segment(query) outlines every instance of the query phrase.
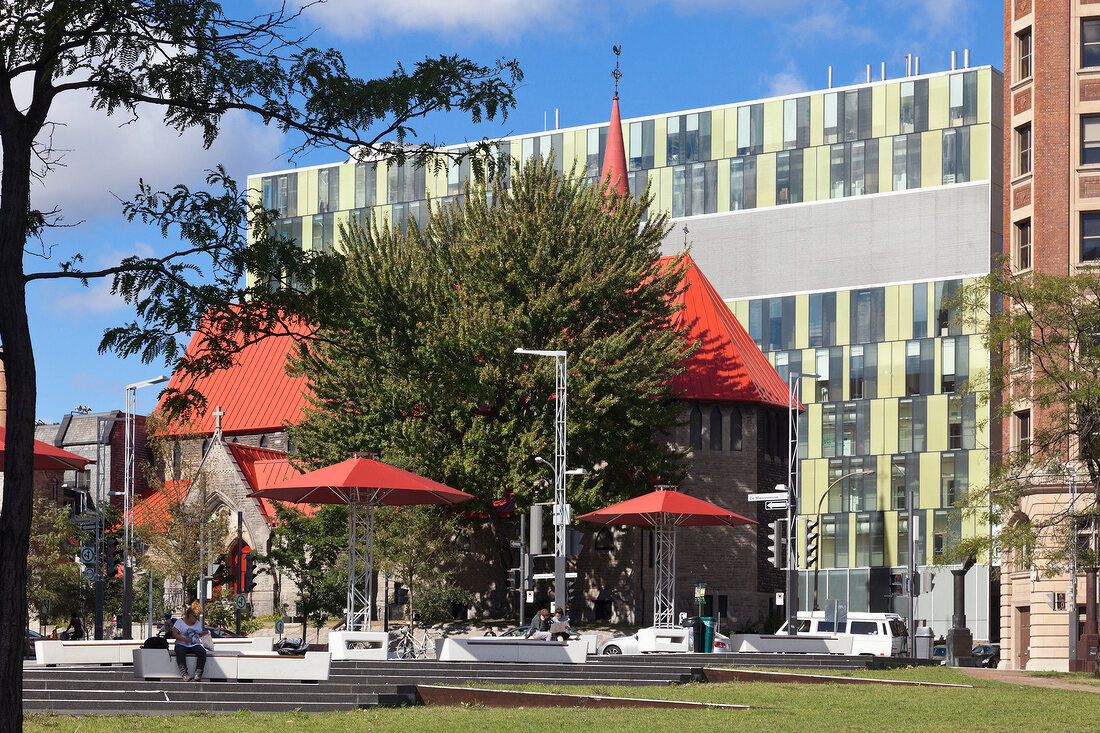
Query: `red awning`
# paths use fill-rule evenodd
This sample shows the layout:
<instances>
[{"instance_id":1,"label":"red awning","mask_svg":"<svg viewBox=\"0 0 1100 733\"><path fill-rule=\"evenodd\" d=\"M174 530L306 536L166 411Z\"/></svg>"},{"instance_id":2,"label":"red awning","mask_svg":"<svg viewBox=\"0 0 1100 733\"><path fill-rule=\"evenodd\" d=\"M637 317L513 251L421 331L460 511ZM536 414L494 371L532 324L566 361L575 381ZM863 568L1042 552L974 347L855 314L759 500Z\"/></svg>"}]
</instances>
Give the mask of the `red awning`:
<instances>
[{"instance_id":1,"label":"red awning","mask_svg":"<svg viewBox=\"0 0 1100 733\"><path fill-rule=\"evenodd\" d=\"M87 465L96 462L91 460L38 440L34 440L34 471L47 471L52 470L59 471L72 470L83 471ZM0 426L0 471L4 468L6 429Z\"/></svg>"}]
</instances>

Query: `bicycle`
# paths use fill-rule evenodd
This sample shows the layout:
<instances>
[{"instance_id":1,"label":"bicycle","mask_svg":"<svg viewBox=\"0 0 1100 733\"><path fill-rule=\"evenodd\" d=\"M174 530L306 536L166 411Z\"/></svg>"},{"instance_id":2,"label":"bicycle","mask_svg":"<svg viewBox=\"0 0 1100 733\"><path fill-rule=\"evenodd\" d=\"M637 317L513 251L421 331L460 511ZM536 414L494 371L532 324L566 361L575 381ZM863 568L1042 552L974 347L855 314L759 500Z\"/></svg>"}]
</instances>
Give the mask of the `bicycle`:
<instances>
[{"instance_id":1,"label":"bicycle","mask_svg":"<svg viewBox=\"0 0 1100 733\"><path fill-rule=\"evenodd\" d=\"M392 643L392 649L395 656L399 659L426 659L435 657L435 638L426 627L423 631L422 639L417 639L413 631L406 626L400 628L397 638Z\"/></svg>"}]
</instances>

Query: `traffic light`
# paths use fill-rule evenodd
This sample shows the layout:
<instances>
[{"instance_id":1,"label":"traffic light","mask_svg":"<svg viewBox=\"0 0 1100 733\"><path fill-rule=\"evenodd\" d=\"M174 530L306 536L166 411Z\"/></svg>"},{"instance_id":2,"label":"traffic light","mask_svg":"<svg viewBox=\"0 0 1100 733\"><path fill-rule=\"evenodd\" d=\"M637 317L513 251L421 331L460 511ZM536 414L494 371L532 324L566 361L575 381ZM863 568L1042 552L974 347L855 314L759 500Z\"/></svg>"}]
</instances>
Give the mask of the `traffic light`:
<instances>
[{"instance_id":1,"label":"traffic light","mask_svg":"<svg viewBox=\"0 0 1100 733\"><path fill-rule=\"evenodd\" d=\"M772 565L776 568L782 569L785 565L785 538L786 520L782 519L772 521L769 525L768 536L768 547L769 559Z\"/></svg>"},{"instance_id":2,"label":"traffic light","mask_svg":"<svg viewBox=\"0 0 1100 733\"><path fill-rule=\"evenodd\" d=\"M806 547L805 566L808 568L815 566L818 560L819 536L819 521L815 519L807 519L805 527L806 535Z\"/></svg>"},{"instance_id":3,"label":"traffic light","mask_svg":"<svg viewBox=\"0 0 1100 733\"><path fill-rule=\"evenodd\" d=\"M395 581L394 584L394 604L403 606L407 604L408 600L408 589L403 586L403 583Z\"/></svg>"},{"instance_id":4,"label":"traffic light","mask_svg":"<svg viewBox=\"0 0 1100 733\"><path fill-rule=\"evenodd\" d=\"M123 553L121 545L117 537L109 537L105 539L104 566L104 574L106 578L113 578L119 576L119 567L123 561Z\"/></svg>"},{"instance_id":5,"label":"traffic light","mask_svg":"<svg viewBox=\"0 0 1100 733\"><path fill-rule=\"evenodd\" d=\"M241 585L237 592L241 593L249 593L253 591L257 584L255 577L255 560L253 555L250 551L243 556L243 560L241 578Z\"/></svg>"},{"instance_id":6,"label":"traffic light","mask_svg":"<svg viewBox=\"0 0 1100 733\"><path fill-rule=\"evenodd\" d=\"M567 557L576 557L580 554L581 548L581 542L584 534L581 530L571 527L566 527L565 539L566 549L565 553Z\"/></svg>"},{"instance_id":7,"label":"traffic light","mask_svg":"<svg viewBox=\"0 0 1100 733\"><path fill-rule=\"evenodd\" d=\"M208 575L215 586L220 586L224 584L228 578L228 571L226 563L226 555L223 554L218 556L210 562L208 569Z\"/></svg>"},{"instance_id":8,"label":"traffic light","mask_svg":"<svg viewBox=\"0 0 1100 733\"><path fill-rule=\"evenodd\" d=\"M890 596L899 596L904 595L904 584L903 575L900 573L894 573L890 575Z\"/></svg>"}]
</instances>

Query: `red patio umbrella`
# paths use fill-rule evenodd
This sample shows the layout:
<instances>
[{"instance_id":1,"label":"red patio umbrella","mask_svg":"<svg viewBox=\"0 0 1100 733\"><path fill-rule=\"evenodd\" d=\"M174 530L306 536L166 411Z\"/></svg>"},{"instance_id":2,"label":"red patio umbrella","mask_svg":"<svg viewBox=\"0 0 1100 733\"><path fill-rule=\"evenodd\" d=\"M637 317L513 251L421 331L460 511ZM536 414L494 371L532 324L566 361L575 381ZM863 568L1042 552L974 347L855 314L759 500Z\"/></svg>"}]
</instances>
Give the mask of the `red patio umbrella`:
<instances>
[{"instance_id":1,"label":"red patio umbrella","mask_svg":"<svg viewBox=\"0 0 1100 733\"><path fill-rule=\"evenodd\" d=\"M675 531L677 526L730 526L757 523L750 519L703 500L672 490L658 490L651 493L610 506L581 516L576 519L604 525L653 526L655 531L654 625L658 627L671 627L674 613L675 551Z\"/></svg>"},{"instance_id":2,"label":"red patio umbrella","mask_svg":"<svg viewBox=\"0 0 1100 733\"><path fill-rule=\"evenodd\" d=\"M96 462L41 441L34 440L34 456L33 471L40 471L56 470L61 471L69 470L84 471L87 464ZM4 468L6 436L6 429L0 426L0 471Z\"/></svg>"},{"instance_id":3,"label":"red patio umbrella","mask_svg":"<svg viewBox=\"0 0 1100 733\"><path fill-rule=\"evenodd\" d=\"M349 562L346 623L349 630L361 627L357 617L362 617L362 628L369 628L371 617L370 595L372 580L373 511L376 506L393 506L439 504L455 504L475 497L445 485L375 460L355 456L340 463L303 474L255 492L250 496L294 503L325 504L347 504L349 508Z\"/></svg>"}]
</instances>

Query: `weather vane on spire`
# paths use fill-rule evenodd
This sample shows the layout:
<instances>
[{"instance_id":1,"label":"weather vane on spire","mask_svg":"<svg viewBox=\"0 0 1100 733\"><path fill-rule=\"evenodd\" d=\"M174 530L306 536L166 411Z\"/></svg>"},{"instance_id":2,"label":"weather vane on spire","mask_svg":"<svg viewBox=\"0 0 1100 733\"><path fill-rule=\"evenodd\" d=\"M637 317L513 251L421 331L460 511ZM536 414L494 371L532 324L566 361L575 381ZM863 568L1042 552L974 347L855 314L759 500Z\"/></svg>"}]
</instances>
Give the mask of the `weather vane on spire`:
<instances>
[{"instance_id":1,"label":"weather vane on spire","mask_svg":"<svg viewBox=\"0 0 1100 733\"><path fill-rule=\"evenodd\" d=\"M616 67L611 73L615 81L615 95L617 98L618 83L622 75L622 73L619 67L619 57L621 54L621 46L618 45L613 46L613 51L616 56Z\"/></svg>"}]
</instances>

